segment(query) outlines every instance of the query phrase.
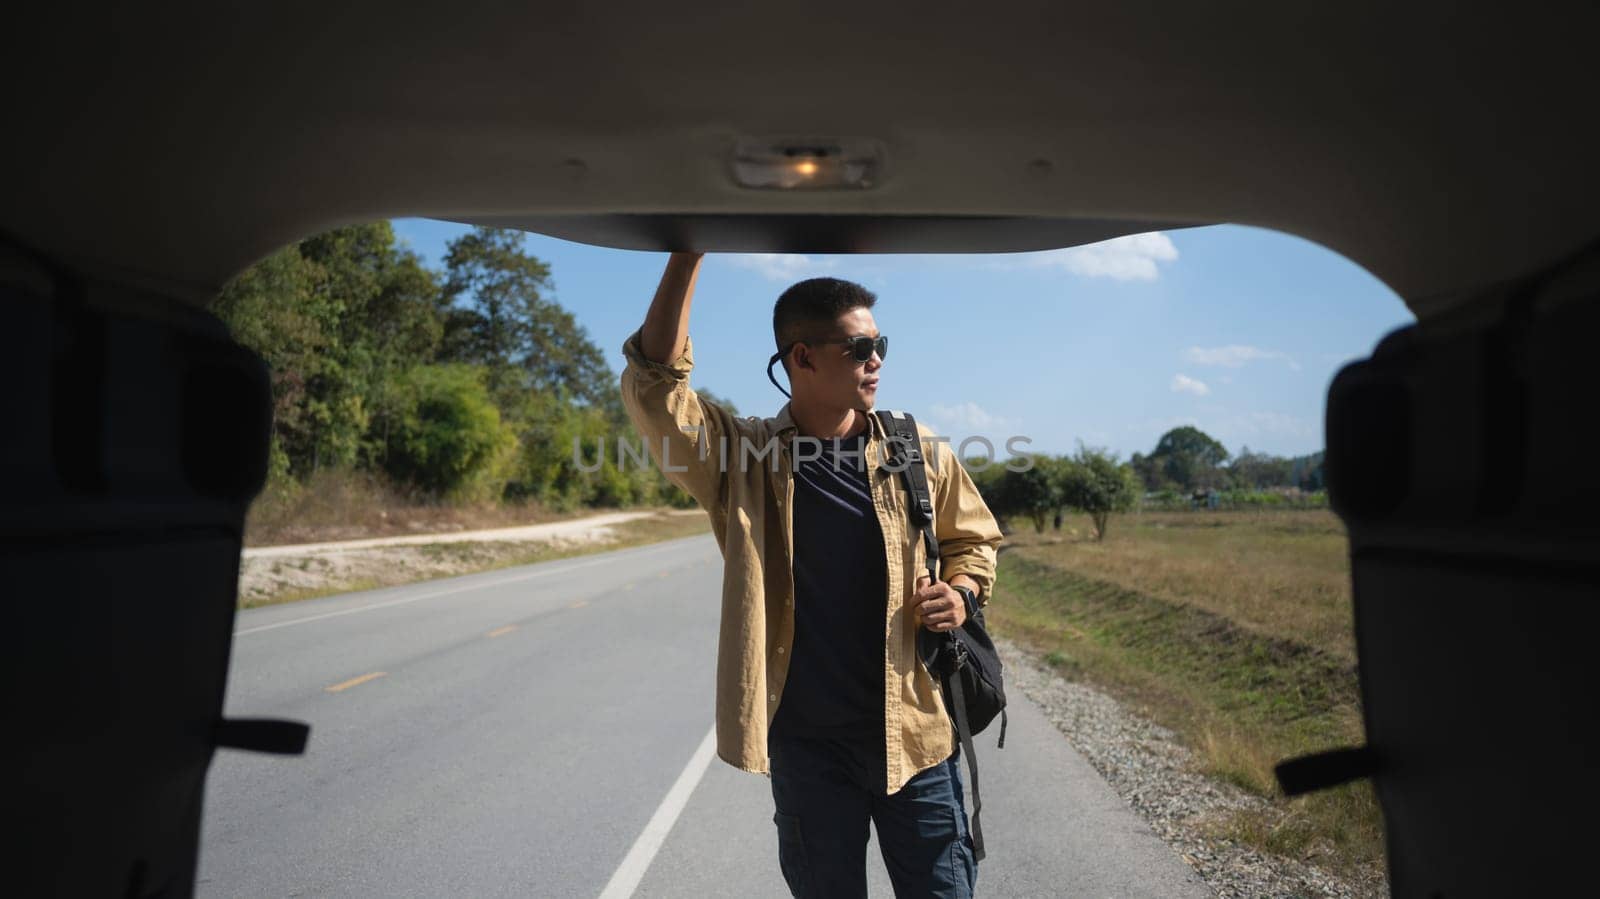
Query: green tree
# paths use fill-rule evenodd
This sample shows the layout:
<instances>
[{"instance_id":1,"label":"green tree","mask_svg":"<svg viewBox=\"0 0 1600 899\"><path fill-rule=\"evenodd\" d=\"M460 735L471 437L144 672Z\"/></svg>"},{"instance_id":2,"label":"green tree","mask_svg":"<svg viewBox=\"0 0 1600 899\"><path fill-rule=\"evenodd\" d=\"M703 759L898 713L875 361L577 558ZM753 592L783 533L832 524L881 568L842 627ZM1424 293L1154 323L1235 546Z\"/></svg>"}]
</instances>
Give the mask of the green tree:
<instances>
[{"instance_id":1,"label":"green tree","mask_svg":"<svg viewBox=\"0 0 1600 899\"><path fill-rule=\"evenodd\" d=\"M443 296L444 350L448 358L485 365L489 372L489 388L499 397L505 390L537 390L561 395L604 409L609 419L623 420L617 381L603 355L571 313L545 295L553 289L548 265L525 252L523 232L480 226L448 244L446 282Z\"/></svg>"},{"instance_id":2,"label":"green tree","mask_svg":"<svg viewBox=\"0 0 1600 899\"><path fill-rule=\"evenodd\" d=\"M992 514L1001 519L1012 514L1005 506L1006 498L1003 494L1003 479L1007 469L1001 464L995 463L986 456L970 456L965 461L969 476Z\"/></svg>"},{"instance_id":3,"label":"green tree","mask_svg":"<svg viewBox=\"0 0 1600 899\"><path fill-rule=\"evenodd\" d=\"M1129 464L1147 491L1158 491L1166 489L1171 489L1173 485L1167 482L1155 463L1150 458L1139 452L1133 452Z\"/></svg>"},{"instance_id":4,"label":"green tree","mask_svg":"<svg viewBox=\"0 0 1600 899\"><path fill-rule=\"evenodd\" d=\"M1170 430L1162 435L1149 457L1141 461L1158 473L1160 477L1184 490L1212 489L1222 485L1225 475L1221 467L1228 461L1229 453L1220 442L1191 425Z\"/></svg>"},{"instance_id":5,"label":"green tree","mask_svg":"<svg viewBox=\"0 0 1600 899\"><path fill-rule=\"evenodd\" d=\"M1304 491L1313 492L1324 490L1326 486L1324 476L1324 452L1320 451L1309 455L1290 460L1290 482Z\"/></svg>"},{"instance_id":6,"label":"green tree","mask_svg":"<svg viewBox=\"0 0 1600 899\"><path fill-rule=\"evenodd\" d=\"M506 463L517 442L514 434L502 424L499 412L489 397L481 369L458 364L417 366L398 376L395 393L400 412L389 432L389 444L384 455L386 470L392 477L419 487L435 495L475 499L499 498Z\"/></svg>"},{"instance_id":7,"label":"green tree","mask_svg":"<svg viewBox=\"0 0 1600 899\"><path fill-rule=\"evenodd\" d=\"M636 438L621 404L617 380L584 329L552 298L549 266L525 252L521 232L478 228L450 243L444 275L429 269L413 254L399 247L388 221L320 233L271 255L230 282L213 308L240 341L263 356L272 372L275 414L272 453L274 475L291 484L318 468L356 466L385 472L398 481L437 495L478 496L530 496L560 504L657 502L692 503L652 466L619 466L613 451L619 438ZM602 467L592 472L574 462L572 438L605 439L608 451ZM498 415L498 432L514 434L517 445L508 452L490 437L479 389ZM453 440L447 431L465 429Z\"/></svg>"},{"instance_id":8,"label":"green tree","mask_svg":"<svg viewBox=\"0 0 1600 899\"><path fill-rule=\"evenodd\" d=\"M1105 538L1110 513L1132 510L1140 494L1140 484L1130 465L1119 462L1116 456L1107 450L1080 446L1075 456L1060 466L1061 498L1064 504L1089 514L1094 524L1097 541Z\"/></svg>"},{"instance_id":9,"label":"green tree","mask_svg":"<svg viewBox=\"0 0 1600 899\"><path fill-rule=\"evenodd\" d=\"M626 419L622 409L618 379L606 362L604 354L570 312L552 301L538 303L532 311L527 344L518 361L530 378L533 389L556 390L601 410L613 421Z\"/></svg>"},{"instance_id":10,"label":"green tree","mask_svg":"<svg viewBox=\"0 0 1600 899\"><path fill-rule=\"evenodd\" d=\"M272 451L275 467L291 478L297 472L314 438L315 427L307 411L307 386L321 367L320 353L327 340L311 307L312 277L310 267L294 245L273 253L230 280L210 308L228 327L235 340L257 353L268 366L273 394L273 418Z\"/></svg>"},{"instance_id":11,"label":"green tree","mask_svg":"<svg viewBox=\"0 0 1600 899\"><path fill-rule=\"evenodd\" d=\"M483 366L487 374L487 384L506 421L517 432L520 444L517 466L506 487L510 496L531 496L561 507L587 503L619 505L652 499L664 493L664 478L652 470L631 471L616 464L615 447L619 439L638 441L622 407L617 378L583 327L549 295L553 288L548 265L525 252L522 232L481 226L449 243L441 316L445 325L440 352L448 358ZM589 472L579 456L593 460L600 440L606 444L597 469ZM582 451L575 454L574 439Z\"/></svg>"},{"instance_id":12,"label":"green tree","mask_svg":"<svg viewBox=\"0 0 1600 899\"><path fill-rule=\"evenodd\" d=\"M414 255L398 249L388 221L328 231L278 251L240 274L226 286L212 308L239 341L259 353L271 370L274 398L274 452L290 475L301 475L325 466L347 466L368 457L382 441L380 428L387 425L386 386L400 367L429 359L439 338L436 279Z\"/></svg>"},{"instance_id":13,"label":"green tree","mask_svg":"<svg viewBox=\"0 0 1600 899\"><path fill-rule=\"evenodd\" d=\"M551 288L549 266L523 251L524 234L517 231L480 226L448 243L446 259L447 274L442 299L443 349L446 359L486 366L490 391L497 394L513 378L512 370L529 346L529 335L536 308L544 302L542 292Z\"/></svg>"},{"instance_id":14,"label":"green tree","mask_svg":"<svg viewBox=\"0 0 1600 899\"><path fill-rule=\"evenodd\" d=\"M1034 455L1034 465L1025 471L1005 470L999 480L1000 505L1006 515L1025 515L1033 522L1036 532L1043 533L1047 518L1061 505L1057 479L1053 479L1048 457Z\"/></svg>"},{"instance_id":15,"label":"green tree","mask_svg":"<svg viewBox=\"0 0 1600 899\"><path fill-rule=\"evenodd\" d=\"M1263 453L1252 453L1246 445L1228 466L1229 477L1234 487L1245 489L1262 489L1272 487L1293 486L1293 460Z\"/></svg>"},{"instance_id":16,"label":"green tree","mask_svg":"<svg viewBox=\"0 0 1600 899\"><path fill-rule=\"evenodd\" d=\"M433 359L443 330L436 310L440 289L437 278L414 254L398 248L392 226L387 220L330 230L301 242L298 249L310 267L314 309L325 310L328 340L324 348L321 376L314 382L313 404L322 417L316 456L323 463L350 464L359 455L375 467L381 467L396 409L394 387L403 370Z\"/></svg>"},{"instance_id":17,"label":"green tree","mask_svg":"<svg viewBox=\"0 0 1600 899\"><path fill-rule=\"evenodd\" d=\"M567 508L594 500L595 476L584 469L596 463L605 471L608 458L614 467L615 449L609 424L597 410L577 406L552 393L528 391L517 414L520 443L518 472L509 488L512 495L533 496L556 507Z\"/></svg>"}]
</instances>

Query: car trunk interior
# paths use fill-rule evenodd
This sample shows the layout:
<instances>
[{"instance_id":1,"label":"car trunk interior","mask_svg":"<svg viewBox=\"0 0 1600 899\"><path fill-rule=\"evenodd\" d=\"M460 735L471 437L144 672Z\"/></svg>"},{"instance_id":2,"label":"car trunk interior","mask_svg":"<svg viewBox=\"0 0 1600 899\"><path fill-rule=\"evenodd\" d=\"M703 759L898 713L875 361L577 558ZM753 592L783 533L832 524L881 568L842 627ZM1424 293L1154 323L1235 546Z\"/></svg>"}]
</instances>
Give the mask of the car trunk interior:
<instances>
[{"instance_id":1,"label":"car trunk interior","mask_svg":"<svg viewBox=\"0 0 1600 899\"><path fill-rule=\"evenodd\" d=\"M1587 655L1600 622L1600 482L1569 477L1588 468L1587 418L1600 383L1587 346L1600 332L1600 140L1590 48L1600 17L1592 3L1478 12L1442 5L1131 5L1028 3L903 9L887 3L835 11L712 3L683 8L626 0L601 6L291 4L179 11L111 4L27 14L9 33L0 270L5 332L3 574L19 624L6 662L13 816L27 823L8 876L18 894L190 895L206 769L217 746L292 752L304 736L292 726L221 721L244 511L264 481L271 405L265 370L204 308L230 276L282 245L339 224L406 215L518 228L611 248L750 252L1005 252L1073 246L1145 231L1227 222L1271 228L1318 242L1363 266L1398 293L1419 319L1336 377L1326 404L1327 476L1333 506L1349 527L1366 747L1292 768L1301 789L1371 776L1383 807L1394 894L1447 897L1547 892L1586 874L1600 749ZM746 186L737 161L750 144L822 158L863 147L873 176L825 189Z\"/></svg>"}]
</instances>

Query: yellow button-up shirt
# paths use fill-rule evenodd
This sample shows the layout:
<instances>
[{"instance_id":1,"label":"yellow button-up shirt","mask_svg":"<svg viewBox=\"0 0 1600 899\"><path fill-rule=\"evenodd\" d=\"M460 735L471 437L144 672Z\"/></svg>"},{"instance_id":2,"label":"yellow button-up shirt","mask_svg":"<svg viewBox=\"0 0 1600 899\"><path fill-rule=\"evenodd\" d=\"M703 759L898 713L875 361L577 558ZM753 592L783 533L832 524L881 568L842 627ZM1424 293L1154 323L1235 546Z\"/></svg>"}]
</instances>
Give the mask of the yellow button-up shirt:
<instances>
[{"instance_id":1,"label":"yellow button-up shirt","mask_svg":"<svg viewBox=\"0 0 1600 899\"><path fill-rule=\"evenodd\" d=\"M665 365L645 358L637 331L623 345L627 363L621 379L623 404L667 478L691 494L708 514L725 561L716 684L716 728L718 757L741 770L768 774L767 734L782 697L794 638L792 443L798 432L786 404L774 418L738 418L691 390L692 346L686 341L683 354ZM883 466L886 436L877 417L870 416L866 456L869 484L888 559L884 685L886 793L897 792L913 775L948 758L954 750L953 727L935 680L919 661L910 601L918 575L926 570L920 534L910 524L903 479ZM943 581L963 573L981 585L980 602L987 602L993 590L1000 528L952 449L922 426Z\"/></svg>"}]
</instances>

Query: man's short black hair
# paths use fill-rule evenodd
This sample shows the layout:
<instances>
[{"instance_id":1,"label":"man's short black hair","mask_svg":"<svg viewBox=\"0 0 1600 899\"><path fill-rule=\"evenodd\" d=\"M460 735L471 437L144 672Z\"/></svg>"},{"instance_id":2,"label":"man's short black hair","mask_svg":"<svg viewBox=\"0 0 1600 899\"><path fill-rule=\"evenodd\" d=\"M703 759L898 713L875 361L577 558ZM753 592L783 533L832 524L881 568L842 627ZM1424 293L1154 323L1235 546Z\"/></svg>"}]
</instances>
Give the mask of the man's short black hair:
<instances>
[{"instance_id":1,"label":"man's short black hair","mask_svg":"<svg viewBox=\"0 0 1600 899\"><path fill-rule=\"evenodd\" d=\"M798 341L829 336L828 330L840 315L856 308L873 308L877 296L859 284L836 278L820 277L801 281L786 289L775 304L773 315L774 338L779 352ZM784 358L785 369L789 361Z\"/></svg>"}]
</instances>

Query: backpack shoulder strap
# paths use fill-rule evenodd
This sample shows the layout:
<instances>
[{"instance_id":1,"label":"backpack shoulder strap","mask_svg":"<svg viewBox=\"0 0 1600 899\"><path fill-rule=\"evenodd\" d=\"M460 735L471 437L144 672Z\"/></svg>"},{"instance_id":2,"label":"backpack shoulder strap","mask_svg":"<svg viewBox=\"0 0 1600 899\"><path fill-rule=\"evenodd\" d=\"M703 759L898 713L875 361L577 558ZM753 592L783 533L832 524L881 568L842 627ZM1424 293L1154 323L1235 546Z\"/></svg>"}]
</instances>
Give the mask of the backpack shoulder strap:
<instances>
[{"instance_id":1,"label":"backpack shoulder strap","mask_svg":"<svg viewBox=\"0 0 1600 899\"><path fill-rule=\"evenodd\" d=\"M927 457L925 453L921 453L923 442L914 417L910 413L897 410L877 410L874 414L880 419L885 430L892 439L905 441L919 450L922 461L932 468L935 472L939 471L940 461L937 456Z\"/></svg>"},{"instance_id":2,"label":"backpack shoulder strap","mask_svg":"<svg viewBox=\"0 0 1600 899\"><path fill-rule=\"evenodd\" d=\"M937 581L938 547L933 528L934 512L920 436L913 417L907 413L881 409L876 413L882 422L891 446L890 463L901 472L910 500L910 519L923 533L929 577ZM977 763L968 722L966 697L962 688L960 675L952 668L935 675L947 686L957 741L967 757L973 800L971 827L975 860L982 861L986 855L981 826L981 796L979 790ZM945 634L942 640L934 639L931 632L923 630L918 635L919 652L926 663L938 657L941 647L956 644L953 635ZM937 668L937 661L929 669Z\"/></svg>"},{"instance_id":3,"label":"backpack shoulder strap","mask_svg":"<svg viewBox=\"0 0 1600 899\"><path fill-rule=\"evenodd\" d=\"M881 409L876 414L882 423L890 445L890 467L900 470L908 495L911 521L922 533L930 577L937 579L938 547L934 527L935 516L920 437L914 418L908 413Z\"/></svg>"},{"instance_id":4,"label":"backpack shoulder strap","mask_svg":"<svg viewBox=\"0 0 1600 899\"><path fill-rule=\"evenodd\" d=\"M890 441L893 454L890 458L901 471L913 500L911 515L920 523L924 520L931 523L933 519L933 508L921 438L914 419L909 413L892 410L880 410L876 414L879 418Z\"/></svg>"}]
</instances>

